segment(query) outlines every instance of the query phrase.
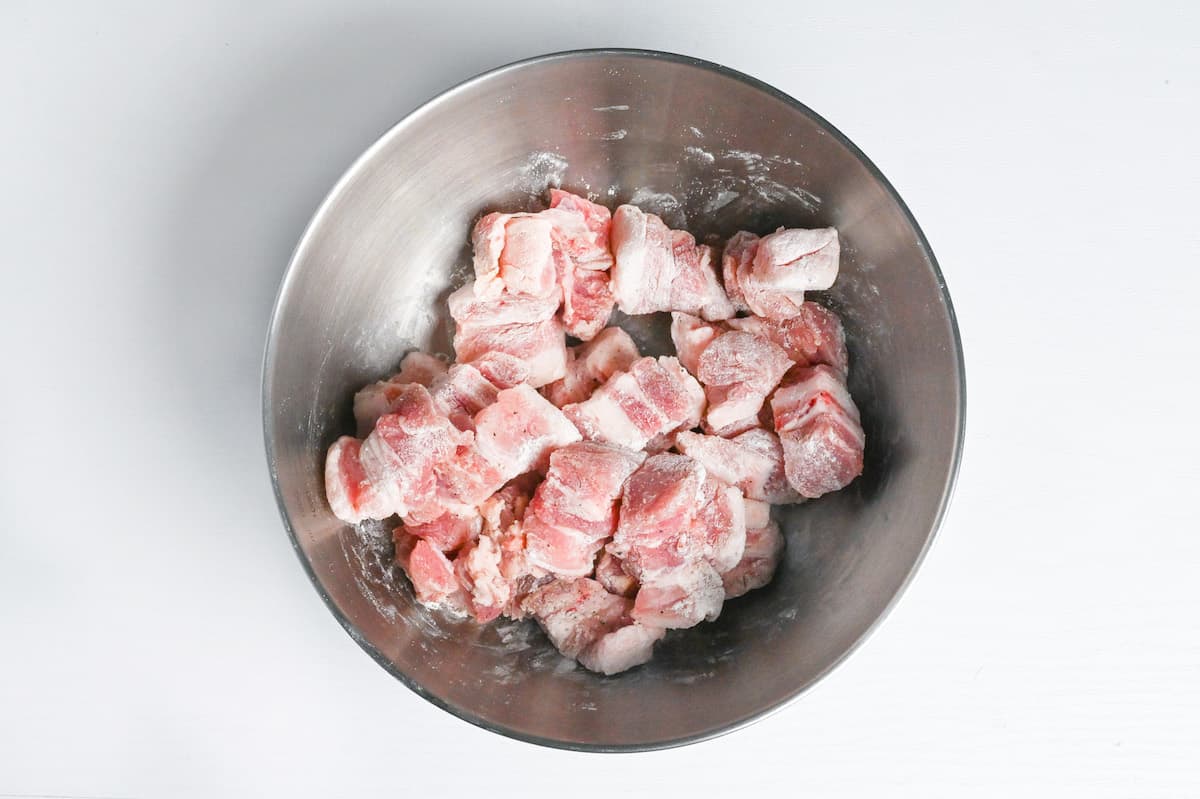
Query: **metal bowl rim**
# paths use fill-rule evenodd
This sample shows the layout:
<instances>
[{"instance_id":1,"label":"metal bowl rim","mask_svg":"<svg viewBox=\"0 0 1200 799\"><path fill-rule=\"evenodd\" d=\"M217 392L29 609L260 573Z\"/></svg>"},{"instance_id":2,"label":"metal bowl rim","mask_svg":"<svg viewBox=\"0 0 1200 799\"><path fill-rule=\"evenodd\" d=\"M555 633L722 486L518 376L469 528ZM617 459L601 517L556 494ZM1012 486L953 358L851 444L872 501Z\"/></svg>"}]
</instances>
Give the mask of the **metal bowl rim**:
<instances>
[{"instance_id":1,"label":"metal bowl rim","mask_svg":"<svg viewBox=\"0 0 1200 799\"><path fill-rule=\"evenodd\" d=\"M445 90L409 112L368 147L337 180L307 224L289 260L273 304L263 358L261 389L265 451L276 503L293 548L317 594L350 637L382 667L419 696L468 723L516 740L553 748L576 751L622 753L669 749L716 738L746 727L780 711L796 702L853 654L871 637L907 590L945 520L958 477L965 437L966 385L964 353L955 310L940 266L926 237L906 203L876 165L841 131L797 99L754 77L710 61L663 51L626 48L594 48L555 52L520 60L482 72ZM421 116L476 84L510 72L545 63L606 56L666 61L715 73L747 85L807 115L848 150L896 202L911 227L937 281L950 324L955 351L958 385L954 450L935 518L918 556L884 609L850 647L808 682L772 706L696 734L647 743L627 744L591 744L532 735L492 722L429 693L382 654L342 613L320 582L294 531L279 485L270 412L274 405L268 378L273 374L281 307L288 294L293 277L313 235L344 190L381 148Z\"/></svg>"}]
</instances>

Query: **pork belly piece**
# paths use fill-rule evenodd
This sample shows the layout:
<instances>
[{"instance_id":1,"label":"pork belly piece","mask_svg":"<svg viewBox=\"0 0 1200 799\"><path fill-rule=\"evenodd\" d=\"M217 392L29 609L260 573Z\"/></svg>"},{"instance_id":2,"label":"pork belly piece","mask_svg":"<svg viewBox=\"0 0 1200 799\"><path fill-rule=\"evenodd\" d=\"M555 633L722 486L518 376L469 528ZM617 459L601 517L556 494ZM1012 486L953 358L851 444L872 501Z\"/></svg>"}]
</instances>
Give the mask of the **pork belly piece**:
<instances>
[{"instance_id":1,"label":"pork belly piece","mask_svg":"<svg viewBox=\"0 0 1200 799\"><path fill-rule=\"evenodd\" d=\"M452 553L479 537L484 521L478 513L465 516L458 516L452 513L444 513L432 521L421 524L404 525L406 533L426 541L443 553Z\"/></svg>"},{"instance_id":2,"label":"pork belly piece","mask_svg":"<svg viewBox=\"0 0 1200 799\"><path fill-rule=\"evenodd\" d=\"M528 508L522 525L526 539L526 557L530 564L563 576L583 576L592 573L596 554L616 528L616 505L626 481L645 459L644 454L597 442L582 442L568 445L552 453L546 479L538 487Z\"/></svg>"},{"instance_id":3,"label":"pork belly piece","mask_svg":"<svg viewBox=\"0 0 1200 799\"><path fill-rule=\"evenodd\" d=\"M536 214L516 214L490 213L480 219L473 230L474 264L475 275L474 294L481 300L495 299L505 295L528 295L536 297L559 297L559 292L556 267L553 252L553 225L551 221Z\"/></svg>"},{"instance_id":4,"label":"pork belly piece","mask_svg":"<svg viewBox=\"0 0 1200 799\"><path fill-rule=\"evenodd\" d=\"M742 557L736 566L721 575L726 599L731 599L768 584L771 580L781 559L784 548L784 540L777 523L770 520L768 508L763 526L747 528L745 548Z\"/></svg>"},{"instance_id":5,"label":"pork belly piece","mask_svg":"<svg viewBox=\"0 0 1200 799\"><path fill-rule=\"evenodd\" d=\"M676 354L681 364L693 375L697 375L701 354L717 336L725 332L721 324L706 322L698 317L674 311L670 331L672 340L676 349Z\"/></svg>"},{"instance_id":6,"label":"pork belly piece","mask_svg":"<svg viewBox=\"0 0 1200 799\"><path fill-rule=\"evenodd\" d=\"M410 383L418 383L428 388L437 377L448 370L446 362L434 356L415 351L407 354L401 362L399 371L388 379L368 385L356 393L353 402L353 410L357 427L357 436L364 438L369 434L380 416L391 412L392 404L400 393L400 386Z\"/></svg>"},{"instance_id":7,"label":"pork belly piece","mask_svg":"<svg viewBox=\"0 0 1200 799\"><path fill-rule=\"evenodd\" d=\"M791 486L804 497L815 498L848 485L862 470L865 438L857 409L838 372L828 365L792 369L771 400L775 424L783 449L786 475Z\"/></svg>"},{"instance_id":8,"label":"pork belly piece","mask_svg":"<svg viewBox=\"0 0 1200 799\"><path fill-rule=\"evenodd\" d=\"M471 363L495 353L502 353L523 361L528 369L527 383L536 388L564 377L566 369L566 346L564 329L558 318L552 317L539 322L523 324L488 325L458 322L454 338L454 346L458 363Z\"/></svg>"},{"instance_id":9,"label":"pork belly piece","mask_svg":"<svg viewBox=\"0 0 1200 799\"><path fill-rule=\"evenodd\" d=\"M686 232L670 230L660 218L630 205L621 205L613 216L612 245L615 258L611 287L618 306L627 314L642 314L660 311L681 311L709 320L730 318L735 312L717 278L712 261L712 248L697 245L693 237Z\"/></svg>"},{"instance_id":10,"label":"pork belly piece","mask_svg":"<svg viewBox=\"0 0 1200 799\"><path fill-rule=\"evenodd\" d=\"M708 561L702 559L688 562L681 566L654 574L644 579L636 597L631 615L634 620L646 626L673 629L682 629L694 626L702 621L716 620L723 606L725 594L721 576Z\"/></svg>"},{"instance_id":11,"label":"pork belly piece","mask_svg":"<svg viewBox=\"0 0 1200 799\"><path fill-rule=\"evenodd\" d=\"M810 366L826 364L835 368L844 375L848 373L849 364L844 329L840 319L835 313L814 302L805 301L800 306L795 316L784 319L771 319L755 316L731 319L727 323L731 329L748 332L766 339L782 347L793 362L800 366Z\"/></svg>"},{"instance_id":12,"label":"pork belly piece","mask_svg":"<svg viewBox=\"0 0 1200 799\"><path fill-rule=\"evenodd\" d=\"M615 304L615 299L611 290L609 273L572 266L564 266L560 279L562 290L562 322L567 333L584 341L592 340L607 324Z\"/></svg>"},{"instance_id":13,"label":"pork belly piece","mask_svg":"<svg viewBox=\"0 0 1200 799\"><path fill-rule=\"evenodd\" d=\"M436 407L460 430L474 430L474 416L481 410L495 401L499 391L496 385L489 380L472 364L455 364L449 368L447 373L435 380L430 392Z\"/></svg>"},{"instance_id":14,"label":"pork belly piece","mask_svg":"<svg viewBox=\"0 0 1200 799\"><path fill-rule=\"evenodd\" d=\"M423 539L415 539L415 544L407 544L399 539L397 543L397 563L406 574L412 584L417 600L427 607L442 608L459 613L466 612L468 601L467 596L458 580L452 563L443 553ZM398 532L397 536L406 536L404 532Z\"/></svg>"},{"instance_id":15,"label":"pork belly piece","mask_svg":"<svg viewBox=\"0 0 1200 799\"><path fill-rule=\"evenodd\" d=\"M359 455L362 469L390 511L404 516L416 508L427 504L436 493L437 485L435 466L451 458L460 446L470 442L470 434L459 431L438 411L428 390L418 384L405 385L393 404L393 412L381 417L372 432L363 443ZM430 521L438 516L439 512L415 521Z\"/></svg>"},{"instance_id":16,"label":"pork belly piece","mask_svg":"<svg viewBox=\"0 0 1200 799\"><path fill-rule=\"evenodd\" d=\"M475 446L482 457L498 469L504 477L501 483L535 469L543 471L548 464L550 453L559 448L580 440L580 434L564 414L526 383L499 392L495 402L478 413L475 419Z\"/></svg>"},{"instance_id":17,"label":"pork belly piece","mask_svg":"<svg viewBox=\"0 0 1200 799\"><path fill-rule=\"evenodd\" d=\"M499 616L511 598L512 586L502 573L502 552L496 540L489 536L481 536L474 541L466 545L454 561L454 572L466 595L470 613L479 623L486 623Z\"/></svg>"},{"instance_id":18,"label":"pork belly piece","mask_svg":"<svg viewBox=\"0 0 1200 799\"><path fill-rule=\"evenodd\" d=\"M704 559L702 537L693 534L693 527L705 496L707 476L702 466L690 457L665 452L649 458L626 482L615 535L608 547L609 552L622 559L625 571L644 580L655 572L672 569L689 561Z\"/></svg>"},{"instance_id":19,"label":"pork belly piece","mask_svg":"<svg viewBox=\"0 0 1200 799\"><path fill-rule=\"evenodd\" d=\"M546 633L555 647L565 656L575 658L606 634L628 624L632 601L607 592L601 584L589 578L581 578L555 580L531 592L522 603L523 610L533 617Z\"/></svg>"},{"instance_id":20,"label":"pork belly piece","mask_svg":"<svg viewBox=\"0 0 1200 799\"><path fill-rule=\"evenodd\" d=\"M739 299L739 304L760 316L779 319L788 318L797 314L802 304L805 291L829 289L837 278L840 247L837 231L833 228L807 229L781 229L756 241L752 233L738 232L727 245L722 269L727 292Z\"/></svg>"},{"instance_id":21,"label":"pork belly piece","mask_svg":"<svg viewBox=\"0 0 1200 799\"><path fill-rule=\"evenodd\" d=\"M792 365L783 349L767 340L745 332L731 331L718 336L702 351L698 365L697 376L705 388L708 405L705 427L709 432L727 436L735 435L758 425L758 415L763 403Z\"/></svg>"},{"instance_id":22,"label":"pork belly piece","mask_svg":"<svg viewBox=\"0 0 1200 799\"><path fill-rule=\"evenodd\" d=\"M618 327L609 327L604 329L590 341L569 349L565 377L544 387L542 392L552 403L561 408L568 404L581 402L590 397L594 390L617 372L626 371L639 356L636 344L626 332Z\"/></svg>"},{"instance_id":23,"label":"pork belly piece","mask_svg":"<svg viewBox=\"0 0 1200 799\"><path fill-rule=\"evenodd\" d=\"M783 448L775 433L761 428L753 428L731 439L718 436L686 432L676 434L675 445L678 450L698 461L710 475L740 489L748 500L757 500L777 504L790 504L803 500L788 483L785 471Z\"/></svg>"},{"instance_id":24,"label":"pork belly piece","mask_svg":"<svg viewBox=\"0 0 1200 799\"><path fill-rule=\"evenodd\" d=\"M608 208L563 190L551 188L550 193L550 207L559 213L544 214L555 224L557 237L561 247L577 268L594 271L605 271L611 268L613 261L610 248L610 236L612 216ZM570 214L582 223L582 231L574 225L563 223L559 214Z\"/></svg>"},{"instance_id":25,"label":"pork belly piece","mask_svg":"<svg viewBox=\"0 0 1200 799\"><path fill-rule=\"evenodd\" d=\"M343 436L336 440L327 453L325 471L326 496L335 517L350 524L355 524L366 519L383 519L392 514L392 509L386 498L375 487L365 473L360 460L361 441L350 436Z\"/></svg>"},{"instance_id":26,"label":"pork belly piece","mask_svg":"<svg viewBox=\"0 0 1200 799\"><path fill-rule=\"evenodd\" d=\"M673 357L645 357L634 362L627 372L615 374L588 399L582 402L566 405L563 410L579 429L585 439L617 444L633 450L643 449L649 441L657 436L697 425L704 410L703 388Z\"/></svg>"},{"instance_id":27,"label":"pork belly piece","mask_svg":"<svg viewBox=\"0 0 1200 799\"><path fill-rule=\"evenodd\" d=\"M590 646L581 652L578 658L579 663L589 670L607 675L619 673L649 661L652 655L653 645L664 637L667 628L648 626L632 622L600 637Z\"/></svg>"},{"instance_id":28,"label":"pork belly piece","mask_svg":"<svg viewBox=\"0 0 1200 799\"><path fill-rule=\"evenodd\" d=\"M596 563L594 578L599 582L611 593L631 598L635 596L639 585L637 579L624 570L621 559L606 550L600 556Z\"/></svg>"},{"instance_id":29,"label":"pork belly piece","mask_svg":"<svg viewBox=\"0 0 1200 799\"><path fill-rule=\"evenodd\" d=\"M448 297L449 316L459 324L477 327L490 327L519 324L533 324L553 318L559 307L560 299L557 295L543 296L502 294L495 297L478 297L475 291L476 283L471 282L461 287Z\"/></svg>"},{"instance_id":30,"label":"pork belly piece","mask_svg":"<svg viewBox=\"0 0 1200 799\"><path fill-rule=\"evenodd\" d=\"M719 574L734 567L742 557L746 539L745 504L741 489L726 484L710 475L704 485L702 503L692 528L692 534L700 538L700 549L704 558Z\"/></svg>"}]
</instances>

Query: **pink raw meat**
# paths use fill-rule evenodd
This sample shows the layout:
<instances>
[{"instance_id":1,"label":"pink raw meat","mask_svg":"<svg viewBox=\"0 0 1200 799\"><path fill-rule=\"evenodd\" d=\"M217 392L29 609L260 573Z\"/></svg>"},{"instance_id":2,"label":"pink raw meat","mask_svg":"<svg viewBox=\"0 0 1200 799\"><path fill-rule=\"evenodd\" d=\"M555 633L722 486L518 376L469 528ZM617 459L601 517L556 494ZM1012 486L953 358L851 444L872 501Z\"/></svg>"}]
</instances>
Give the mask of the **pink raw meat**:
<instances>
[{"instance_id":1,"label":"pink raw meat","mask_svg":"<svg viewBox=\"0 0 1200 799\"><path fill-rule=\"evenodd\" d=\"M497 396L499 389L472 364L456 364L451 366L447 373L435 380L430 392L436 407L460 430L474 430L474 416L481 410L494 402Z\"/></svg>"},{"instance_id":2,"label":"pink raw meat","mask_svg":"<svg viewBox=\"0 0 1200 799\"><path fill-rule=\"evenodd\" d=\"M400 394L400 386L410 383L418 383L428 388L437 377L447 371L447 364L438 357L415 351L409 353L403 358L398 373L387 379L368 385L356 393L353 402L353 409L359 437L364 437L370 433L379 417L391 411L392 404Z\"/></svg>"},{"instance_id":3,"label":"pink raw meat","mask_svg":"<svg viewBox=\"0 0 1200 799\"><path fill-rule=\"evenodd\" d=\"M670 331L679 361L692 375L697 375L701 355L713 340L724 331L720 323L709 323L695 316L674 311Z\"/></svg>"},{"instance_id":4,"label":"pink raw meat","mask_svg":"<svg viewBox=\"0 0 1200 799\"><path fill-rule=\"evenodd\" d=\"M757 235L744 231L739 231L727 241L723 251L722 264L722 274L724 287L731 302L737 311L749 311L739 280L739 275L749 270L753 263L760 239Z\"/></svg>"},{"instance_id":5,"label":"pink raw meat","mask_svg":"<svg viewBox=\"0 0 1200 799\"><path fill-rule=\"evenodd\" d=\"M422 524L405 525L406 532L413 536L427 541L441 552L446 553L457 551L469 542L478 538L482 527L482 518L477 514L466 516L459 516L449 513L445 513L432 521Z\"/></svg>"},{"instance_id":6,"label":"pink raw meat","mask_svg":"<svg viewBox=\"0 0 1200 799\"><path fill-rule=\"evenodd\" d=\"M657 571L674 568L690 560L702 559L704 554L700 538L692 534L694 523L704 497L706 474L702 466L687 456L664 453L649 458L627 481L619 514L618 526L608 550L623 560L624 568L635 576L643 578Z\"/></svg>"},{"instance_id":7,"label":"pink raw meat","mask_svg":"<svg viewBox=\"0 0 1200 799\"><path fill-rule=\"evenodd\" d=\"M500 325L496 326L459 322L454 337L455 352L460 363L470 363L494 353L503 353L523 361L528 369L528 383L535 388L562 378L566 367L566 347L564 330L560 321L554 317L537 323Z\"/></svg>"},{"instance_id":8,"label":"pink raw meat","mask_svg":"<svg viewBox=\"0 0 1200 799\"><path fill-rule=\"evenodd\" d=\"M467 606L467 597L455 574L453 565L445 555L425 540L417 540L410 551L398 558L397 562L409 577L417 599L426 606L444 608L458 612L464 611ZM402 551L401 546L397 546L398 554Z\"/></svg>"},{"instance_id":9,"label":"pink raw meat","mask_svg":"<svg viewBox=\"0 0 1200 799\"><path fill-rule=\"evenodd\" d=\"M766 523L760 527L747 529L745 549L741 559L735 567L721 575L726 599L731 599L742 595L750 591L764 586L770 582L780 561L784 547L784 540L776 523L769 520L769 515Z\"/></svg>"},{"instance_id":10,"label":"pink raw meat","mask_svg":"<svg viewBox=\"0 0 1200 799\"><path fill-rule=\"evenodd\" d=\"M662 627L651 627L636 623L632 623L618 628L602 636L580 654L578 658L579 663L589 670L607 675L615 674L644 663L651 659L653 644L664 637L666 629Z\"/></svg>"},{"instance_id":11,"label":"pink raw meat","mask_svg":"<svg viewBox=\"0 0 1200 799\"><path fill-rule=\"evenodd\" d=\"M796 503L803 500L788 484L784 466L783 448L775 433L761 428L753 428L731 439L683 431L676 435L676 446L680 452L693 458L703 465L710 475L742 490L747 499L760 500L776 504Z\"/></svg>"},{"instance_id":12,"label":"pink raw meat","mask_svg":"<svg viewBox=\"0 0 1200 799\"><path fill-rule=\"evenodd\" d=\"M813 498L843 488L862 472L865 437L860 423L858 410L841 380L840 374L828 365L793 369L772 399L775 426L783 447L786 473L789 483L803 496Z\"/></svg>"},{"instance_id":13,"label":"pink raw meat","mask_svg":"<svg viewBox=\"0 0 1200 799\"><path fill-rule=\"evenodd\" d=\"M531 592L522 603L523 610L536 619L556 648L565 656L575 658L606 634L627 624L632 602L626 598L610 594L595 580L584 578L553 581Z\"/></svg>"},{"instance_id":14,"label":"pink raw meat","mask_svg":"<svg viewBox=\"0 0 1200 799\"><path fill-rule=\"evenodd\" d=\"M361 441L347 435L336 440L327 453L325 473L326 496L334 515L341 520L350 524L355 524L366 519L383 519L393 513L387 501L376 489L367 476L360 462Z\"/></svg>"},{"instance_id":15,"label":"pink raw meat","mask_svg":"<svg viewBox=\"0 0 1200 799\"><path fill-rule=\"evenodd\" d=\"M544 470L554 450L580 440L580 434L563 413L528 385L522 384L499 392L495 402L478 413L475 419L476 430L475 445L481 456L500 471L504 478L501 483L534 469Z\"/></svg>"},{"instance_id":16,"label":"pink raw meat","mask_svg":"<svg viewBox=\"0 0 1200 799\"><path fill-rule=\"evenodd\" d=\"M719 616L725 596L721 576L710 563L702 559L689 562L679 567L657 573L644 579L636 597L631 615L634 620L646 626L673 629L689 628L705 620L714 620Z\"/></svg>"},{"instance_id":17,"label":"pink raw meat","mask_svg":"<svg viewBox=\"0 0 1200 799\"><path fill-rule=\"evenodd\" d=\"M428 391L417 383L405 385L394 403L393 412L381 417L373 431L362 444L360 458L363 470L390 510L403 516L418 507L427 504L436 493L437 479L434 470L435 466L451 458L460 446L470 442L470 434L459 431L437 409ZM429 521L439 516L439 512L417 521Z\"/></svg>"},{"instance_id":18,"label":"pink raw meat","mask_svg":"<svg viewBox=\"0 0 1200 799\"><path fill-rule=\"evenodd\" d=\"M612 291L621 310L629 314L642 314L660 311L680 311L700 316L708 320L729 318L735 312L718 280L712 264L712 248L696 245L694 238L686 232L670 230L660 218L630 205L621 205L613 216L612 241L615 263L612 272Z\"/></svg>"},{"instance_id":19,"label":"pink raw meat","mask_svg":"<svg viewBox=\"0 0 1200 799\"><path fill-rule=\"evenodd\" d=\"M652 438L679 429L695 426L701 418L704 406L703 389L675 358L665 357L657 359L646 357L635 361L627 372L615 374L588 399L582 402L565 406L563 410L586 439L616 444L635 450L643 449Z\"/></svg>"},{"instance_id":20,"label":"pink raw meat","mask_svg":"<svg viewBox=\"0 0 1200 799\"><path fill-rule=\"evenodd\" d=\"M787 318L795 315L804 301L804 291L831 288L838 272L839 242L836 228L811 229L780 229L757 242L752 261L748 268L741 264L735 266L737 290L744 296L746 306L757 315L774 318Z\"/></svg>"},{"instance_id":21,"label":"pink raw meat","mask_svg":"<svg viewBox=\"0 0 1200 799\"><path fill-rule=\"evenodd\" d=\"M564 576L583 576L592 573L596 553L616 529L616 505L626 481L645 459L644 454L601 443L583 442L566 446L552 453L546 479L538 486L523 521L528 561L533 565Z\"/></svg>"},{"instance_id":22,"label":"pink raw meat","mask_svg":"<svg viewBox=\"0 0 1200 799\"><path fill-rule=\"evenodd\" d=\"M551 209L539 214L553 223L555 251L559 282L562 288L563 309L562 318L567 333L586 341L592 339L606 324L615 303L608 273L613 261L609 246L609 230L611 226L611 215L607 208L560 190L551 189Z\"/></svg>"},{"instance_id":23,"label":"pink raw meat","mask_svg":"<svg viewBox=\"0 0 1200 799\"><path fill-rule=\"evenodd\" d=\"M538 297L558 296L558 285L553 253L553 226L550 220L531 214L513 214L491 213L480 219L473 232L475 281L474 294L481 299L495 299L504 294L515 295L530 295Z\"/></svg>"},{"instance_id":24,"label":"pink raw meat","mask_svg":"<svg viewBox=\"0 0 1200 799\"><path fill-rule=\"evenodd\" d=\"M763 501L748 499L744 499L745 519L746 526L748 531L764 527L770 523L771 519L771 504Z\"/></svg>"},{"instance_id":25,"label":"pink raw meat","mask_svg":"<svg viewBox=\"0 0 1200 799\"><path fill-rule=\"evenodd\" d=\"M697 376L705 388L708 404L705 428L710 432L726 436L734 435L758 425L758 414L767 396L771 393L792 364L783 349L767 340L748 333L733 331L718 335L702 353L699 360Z\"/></svg>"},{"instance_id":26,"label":"pink raw meat","mask_svg":"<svg viewBox=\"0 0 1200 799\"><path fill-rule=\"evenodd\" d=\"M518 324L533 324L553 318L559 307L560 299L557 295L543 296L502 294L497 297L480 297L476 295L475 282L465 285L451 294L448 299L448 307L451 318L461 325L480 327L491 327Z\"/></svg>"},{"instance_id":27,"label":"pink raw meat","mask_svg":"<svg viewBox=\"0 0 1200 799\"><path fill-rule=\"evenodd\" d=\"M558 222L558 216L552 217L564 249L578 269L609 270L613 262L609 244L612 216L608 208L562 190L551 188L550 193L550 207L562 213L570 213L582 221L586 234L580 235L575 227Z\"/></svg>"},{"instance_id":28,"label":"pink raw meat","mask_svg":"<svg viewBox=\"0 0 1200 799\"><path fill-rule=\"evenodd\" d=\"M635 596L638 588L638 581L624 570L621 560L606 549L600 556L596 563L594 578L599 582L611 593L631 598Z\"/></svg>"},{"instance_id":29,"label":"pink raw meat","mask_svg":"<svg viewBox=\"0 0 1200 799\"><path fill-rule=\"evenodd\" d=\"M719 573L729 570L737 564L743 553L746 537L745 506L743 495L739 489L728 485L709 475L704 484L702 503L690 533L700 538L701 551L705 560Z\"/></svg>"},{"instance_id":30,"label":"pink raw meat","mask_svg":"<svg viewBox=\"0 0 1200 799\"><path fill-rule=\"evenodd\" d=\"M511 598L511 585L503 575L501 569L502 552L499 545L492 537L483 536L465 546L454 562L455 575L466 593L471 613L479 623L485 623L499 616Z\"/></svg>"},{"instance_id":31,"label":"pink raw meat","mask_svg":"<svg viewBox=\"0 0 1200 799\"><path fill-rule=\"evenodd\" d=\"M844 329L837 315L815 302L805 301L799 308L795 316L785 319L771 319L755 316L727 320L729 327L768 339L783 348L791 360L800 366L810 366L826 364L835 368L843 374L848 372L848 358Z\"/></svg>"},{"instance_id":32,"label":"pink raw meat","mask_svg":"<svg viewBox=\"0 0 1200 799\"><path fill-rule=\"evenodd\" d=\"M606 325L611 315L615 302L610 286L610 278L607 272L584 269L577 267L565 267L561 276L563 298L562 321L567 334L588 342Z\"/></svg>"},{"instance_id":33,"label":"pink raw meat","mask_svg":"<svg viewBox=\"0 0 1200 799\"><path fill-rule=\"evenodd\" d=\"M543 392L549 400L559 408L586 400L596 388L617 372L627 370L639 356L636 344L626 332L618 327L607 327L589 342L570 348L565 377L544 387Z\"/></svg>"}]
</instances>

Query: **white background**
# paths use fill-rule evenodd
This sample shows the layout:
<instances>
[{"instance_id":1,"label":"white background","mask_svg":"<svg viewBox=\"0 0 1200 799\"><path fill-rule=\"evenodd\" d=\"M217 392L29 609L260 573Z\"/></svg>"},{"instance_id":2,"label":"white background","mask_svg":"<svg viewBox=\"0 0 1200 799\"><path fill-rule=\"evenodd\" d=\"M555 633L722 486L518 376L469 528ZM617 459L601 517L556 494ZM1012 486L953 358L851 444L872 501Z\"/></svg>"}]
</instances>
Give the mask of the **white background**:
<instances>
[{"instance_id":1,"label":"white background","mask_svg":"<svg viewBox=\"0 0 1200 799\"><path fill-rule=\"evenodd\" d=\"M0 330L4 389L0 401L0 794L142 797L428 795L741 795L769 789L796 795L1173 797L1200 793L1200 547L1197 400L1200 232L1200 17L1193 3L870 4L736 1L723 7L640 2L423 4L307 3L4 3L0 7ZM956 499L941 535L910 591L870 642L798 704L740 733L662 754L599 756L544 750L473 728L414 696L370 660L326 612L291 551L276 512L262 450L258 399L261 349L274 292L295 239L331 183L363 148L421 100L478 71L545 51L601 45L661 48L719 61L780 87L827 117L871 156L907 200L938 253L960 316L969 376L968 441Z\"/></svg>"}]
</instances>

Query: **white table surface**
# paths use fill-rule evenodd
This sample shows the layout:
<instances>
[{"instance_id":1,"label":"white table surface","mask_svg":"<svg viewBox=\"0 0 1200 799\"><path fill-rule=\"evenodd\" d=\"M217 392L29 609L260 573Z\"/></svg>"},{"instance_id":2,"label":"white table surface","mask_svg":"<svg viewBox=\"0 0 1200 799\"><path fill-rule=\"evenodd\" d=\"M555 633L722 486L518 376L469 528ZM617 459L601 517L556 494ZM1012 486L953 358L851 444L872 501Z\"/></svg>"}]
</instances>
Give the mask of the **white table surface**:
<instances>
[{"instance_id":1,"label":"white table surface","mask_svg":"<svg viewBox=\"0 0 1200 799\"><path fill-rule=\"evenodd\" d=\"M0 794L104 797L538 795L556 785L561 795L729 795L780 788L796 795L1178 797L1200 793L1200 547L1197 401L1200 190L1200 14L1192 3L1006 3L969 11L955 3L805 4L743 0L723 10L682 3L433 3L423 10L383 3L48 3L7 0L0 8L0 258L0 322L4 391L0 393ZM864 647L798 704L738 734L655 755L597 756L541 749L473 728L416 697L371 661L327 613L294 557L277 516L261 446L259 360L273 294L295 239L334 179L367 144L417 103L473 72L542 52L588 46L641 46L693 54L748 72L796 96L833 122L872 157L909 203L940 259L960 316L969 376L968 441L955 502L938 542L896 611Z\"/></svg>"}]
</instances>

